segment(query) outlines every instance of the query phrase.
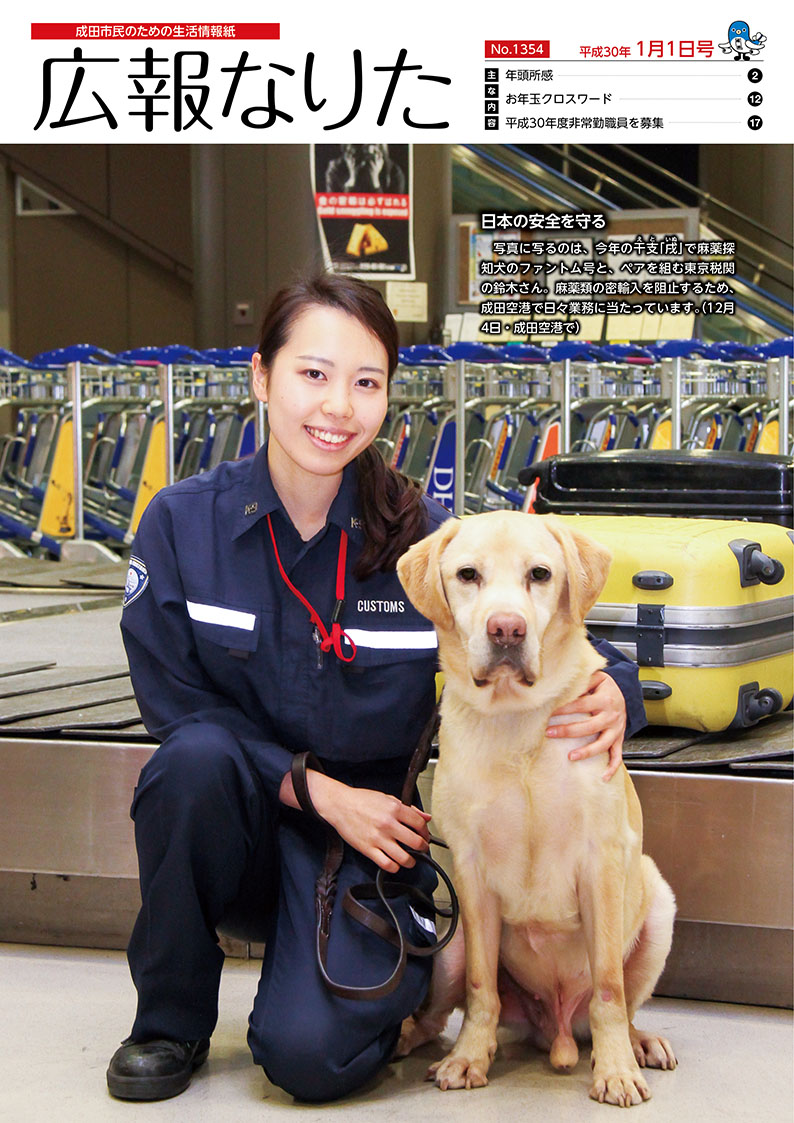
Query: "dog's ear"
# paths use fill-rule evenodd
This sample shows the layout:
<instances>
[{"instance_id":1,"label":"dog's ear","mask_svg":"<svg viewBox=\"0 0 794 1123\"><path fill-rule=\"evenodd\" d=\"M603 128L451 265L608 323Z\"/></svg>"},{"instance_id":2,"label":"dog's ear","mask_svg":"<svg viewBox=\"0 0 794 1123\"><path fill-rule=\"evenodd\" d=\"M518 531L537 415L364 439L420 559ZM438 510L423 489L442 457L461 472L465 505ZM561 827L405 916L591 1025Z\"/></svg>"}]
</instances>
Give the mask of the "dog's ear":
<instances>
[{"instance_id":1,"label":"dog's ear","mask_svg":"<svg viewBox=\"0 0 794 1123\"><path fill-rule=\"evenodd\" d=\"M441 579L440 563L443 550L459 530L460 522L457 518L450 518L431 534L412 546L397 562L398 576L409 598L418 611L440 628L450 630L455 626Z\"/></svg>"},{"instance_id":2,"label":"dog's ear","mask_svg":"<svg viewBox=\"0 0 794 1123\"><path fill-rule=\"evenodd\" d=\"M606 582L612 558L609 550L579 530L565 525L551 515L545 523L563 550L567 572L569 606L572 617L580 624L584 622L587 613L595 603Z\"/></svg>"}]
</instances>

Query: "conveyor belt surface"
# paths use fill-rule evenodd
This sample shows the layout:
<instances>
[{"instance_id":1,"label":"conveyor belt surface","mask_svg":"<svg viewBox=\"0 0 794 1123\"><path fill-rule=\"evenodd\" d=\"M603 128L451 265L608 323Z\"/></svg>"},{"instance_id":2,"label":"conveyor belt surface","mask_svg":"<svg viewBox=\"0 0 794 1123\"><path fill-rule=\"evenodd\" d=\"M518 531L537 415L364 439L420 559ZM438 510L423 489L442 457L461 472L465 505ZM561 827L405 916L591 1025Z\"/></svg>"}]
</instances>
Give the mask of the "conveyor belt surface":
<instances>
[{"instance_id":1,"label":"conveyor belt surface","mask_svg":"<svg viewBox=\"0 0 794 1123\"><path fill-rule=\"evenodd\" d=\"M127 568L123 563L93 564L79 563L69 564L32 558L20 559L0 559L0 587L37 588L62 589L69 586L86 589L124 590Z\"/></svg>"},{"instance_id":2,"label":"conveyor belt surface","mask_svg":"<svg viewBox=\"0 0 794 1123\"><path fill-rule=\"evenodd\" d=\"M55 660L48 662L32 662L8 663L0 665L0 679L7 677L39 670L44 670L55 666Z\"/></svg>"},{"instance_id":3,"label":"conveyor belt surface","mask_svg":"<svg viewBox=\"0 0 794 1123\"><path fill-rule=\"evenodd\" d=\"M124 738L149 739L141 721L126 666L48 666L44 664L19 663L0 666L0 735L68 736L90 729L92 738L116 739L123 733ZM662 727L649 727L626 744L624 754L627 765L633 769L686 770L740 769L745 766L765 764L764 770L789 775L794 767L794 746L791 711L769 719L750 729L712 734Z\"/></svg>"},{"instance_id":4,"label":"conveyor belt surface","mask_svg":"<svg viewBox=\"0 0 794 1123\"><path fill-rule=\"evenodd\" d=\"M7 674L0 673L0 715L4 713L3 700L20 695L39 693L66 686L80 686L128 676L127 667L110 668L106 667L64 668L53 666L48 669L31 668L27 673L23 672Z\"/></svg>"},{"instance_id":5,"label":"conveyor belt surface","mask_svg":"<svg viewBox=\"0 0 794 1123\"><path fill-rule=\"evenodd\" d=\"M50 736L67 735L71 732L89 729L101 732L112 739L115 731L134 725L141 726L140 715L126 667L55 667L5 675L0 665L0 735L34 734Z\"/></svg>"},{"instance_id":6,"label":"conveyor belt surface","mask_svg":"<svg viewBox=\"0 0 794 1123\"><path fill-rule=\"evenodd\" d=\"M692 735L680 738L680 744L676 744L674 738L660 742L670 748L652 755L637 751L637 742L643 740L642 735L626 744L625 761L633 769L661 769L665 770L710 768L730 766L735 770L764 760L770 769L780 769L787 761L790 767L794 753L794 714L789 711L774 716L749 729L726 731L718 734ZM649 741L653 742L657 728L651 727Z\"/></svg>"},{"instance_id":7,"label":"conveyor belt surface","mask_svg":"<svg viewBox=\"0 0 794 1123\"><path fill-rule=\"evenodd\" d=\"M645 760L662 759L679 750L703 740L706 735L696 731L673 727L648 726L624 745L624 758L627 764Z\"/></svg>"},{"instance_id":8,"label":"conveyor belt surface","mask_svg":"<svg viewBox=\"0 0 794 1123\"><path fill-rule=\"evenodd\" d=\"M60 711L53 714L36 714L10 722L2 726L2 733L10 735L18 735L24 733L35 733L49 737L68 734L73 731L82 731L89 728L102 731L110 741L113 737L115 732L141 720L135 699L131 696L127 699L116 699L108 703L79 705L68 711Z\"/></svg>"},{"instance_id":9,"label":"conveyor belt surface","mask_svg":"<svg viewBox=\"0 0 794 1123\"><path fill-rule=\"evenodd\" d=\"M46 690L35 690L0 700L0 725L6 725L28 719L68 713L77 710L82 710L108 703L114 703L133 697L132 687L128 676L121 677L115 675L108 679L74 684L70 682Z\"/></svg>"}]
</instances>

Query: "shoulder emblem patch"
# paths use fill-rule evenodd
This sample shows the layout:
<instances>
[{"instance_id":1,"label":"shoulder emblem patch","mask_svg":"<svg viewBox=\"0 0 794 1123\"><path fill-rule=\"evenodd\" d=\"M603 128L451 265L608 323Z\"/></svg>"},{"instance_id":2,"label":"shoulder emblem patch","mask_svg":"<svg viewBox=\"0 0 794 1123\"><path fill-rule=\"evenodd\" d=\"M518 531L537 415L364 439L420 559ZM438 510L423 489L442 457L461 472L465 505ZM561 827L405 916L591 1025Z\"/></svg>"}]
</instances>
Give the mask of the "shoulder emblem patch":
<instances>
[{"instance_id":1,"label":"shoulder emblem patch","mask_svg":"<svg viewBox=\"0 0 794 1123\"><path fill-rule=\"evenodd\" d=\"M126 607L139 597L148 585L149 579L148 573L145 563L135 556L131 556L125 587L123 607Z\"/></svg>"}]
</instances>

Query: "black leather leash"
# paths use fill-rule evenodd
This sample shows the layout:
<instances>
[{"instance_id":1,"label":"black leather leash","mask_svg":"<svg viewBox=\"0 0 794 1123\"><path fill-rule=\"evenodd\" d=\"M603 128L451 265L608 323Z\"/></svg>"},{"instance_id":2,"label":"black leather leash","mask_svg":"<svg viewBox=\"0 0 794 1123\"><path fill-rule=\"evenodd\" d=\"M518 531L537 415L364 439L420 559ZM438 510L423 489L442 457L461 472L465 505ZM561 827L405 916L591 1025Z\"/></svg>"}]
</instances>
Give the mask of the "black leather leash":
<instances>
[{"instance_id":1,"label":"black leather leash","mask_svg":"<svg viewBox=\"0 0 794 1123\"><path fill-rule=\"evenodd\" d=\"M450 907L438 908L429 896L411 884L399 881L385 882L386 872L379 868L375 881L349 887L342 900L343 909L355 920L397 948L400 956L392 973L382 984L366 987L347 986L336 982L328 974L327 953L331 922L345 845L339 833L319 815L313 805L308 791L307 770L324 771L314 753L307 752L294 755L291 772L295 795L302 810L322 822L326 828L327 842L324 866L314 888L317 915L316 948L318 966L325 984L331 992L339 997L357 1000L376 1000L395 991L403 976L408 954L423 957L436 954L452 940L458 922L459 910L457 897L449 876L428 853L408 850L417 861L431 865L450 892ZM447 932L431 946L418 946L407 940L389 900L403 895L428 912L451 920ZM432 743L440 722L437 708L424 730L412 758L401 793L401 802L409 806L413 801L418 776L426 766ZM362 902L380 899L390 919L385 919ZM431 843L442 846L447 844L431 836Z\"/></svg>"}]
</instances>

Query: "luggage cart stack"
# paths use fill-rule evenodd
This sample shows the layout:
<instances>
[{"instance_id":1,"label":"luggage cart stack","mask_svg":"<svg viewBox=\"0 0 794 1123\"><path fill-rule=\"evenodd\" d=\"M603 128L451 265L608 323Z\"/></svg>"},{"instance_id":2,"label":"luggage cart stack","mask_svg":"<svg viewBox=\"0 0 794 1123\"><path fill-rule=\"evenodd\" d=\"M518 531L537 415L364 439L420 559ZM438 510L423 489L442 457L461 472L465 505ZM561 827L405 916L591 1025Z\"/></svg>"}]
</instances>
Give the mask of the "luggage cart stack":
<instances>
[{"instance_id":1,"label":"luggage cart stack","mask_svg":"<svg viewBox=\"0 0 794 1123\"><path fill-rule=\"evenodd\" d=\"M408 473L421 482L428 493L458 513L482 508L486 477L498 452L500 459L512 434L514 407L531 392L531 360L517 349L510 350L477 343L455 343L445 349L450 361L444 369L442 398L432 409L437 428L428 455L411 464ZM532 356L542 362L545 356Z\"/></svg>"},{"instance_id":2,"label":"luggage cart stack","mask_svg":"<svg viewBox=\"0 0 794 1123\"><path fill-rule=\"evenodd\" d=\"M381 431L375 443L387 462L393 467L415 478L415 472L407 470L414 464L418 465L429 455L437 421L434 409L443 403L443 371L451 359L442 348L431 345L416 345L400 350L400 361L391 380L388 409ZM420 446L424 453L416 453Z\"/></svg>"},{"instance_id":3,"label":"luggage cart stack","mask_svg":"<svg viewBox=\"0 0 794 1123\"><path fill-rule=\"evenodd\" d=\"M466 491L466 511L473 512L520 505L522 496L518 492L518 471L538 455L542 455L543 444L553 439L555 408L551 395L548 349L524 344L510 344L500 350L498 363L495 367L495 394L480 405L486 411L486 429L480 440L480 450L472 460Z\"/></svg>"},{"instance_id":4,"label":"luggage cart stack","mask_svg":"<svg viewBox=\"0 0 794 1123\"><path fill-rule=\"evenodd\" d=\"M215 349L208 355L179 345L134 349L115 355L91 345L82 344L43 353L30 363L5 351L0 366L0 407L4 433L0 439L0 532L6 553L19 553L21 548L43 549L59 558L65 542L72 557L110 556L105 547L122 550L130 544L146 504L165 483L214 467L218 463L256 450L265 433L266 415L250 395L250 348Z\"/></svg>"},{"instance_id":5,"label":"luggage cart stack","mask_svg":"<svg viewBox=\"0 0 794 1123\"><path fill-rule=\"evenodd\" d=\"M780 339L773 344L755 347L726 343L704 345L695 341L674 341L659 345L654 349L660 360L663 393L669 404L653 448L693 448L790 453L790 360L792 353L792 339ZM781 441L781 403L783 403L784 434ZM780 373L784 367L787 373L781 378Z\"/></svg>"},{"instance_id":6,"label":"luggage cart stack","mask_svg":"<svg viewBox=\"0 0 794 1123\"><path fill-rule=\"evenodd\" d=\"M82 413L72 408L72 387L69 380L69 366L85 364L94 368L94 389L108 386L106 367L116 360L108 351L87 344L40 353L31 362L26 377L17 377L12 408L17 412L14 435L4 457L1 526L10 537L33 548L43 548L59 557L61 539L74 533L75 492L72 468L73 449L78 447L81 459L84 452L83 442Z\"/></svg>"},{"instance_id":7,"label":"luggage cart stack","mask_svg":"<svg viewBox=\"0 0 794 1123\"><path fill-rule=\"evenodd\" d=\"M63 418L65 390L59 371L41 368L4 349L0 354L0 518L0 556L20 556L22 552L16 543L30 543L36 547L41 541L39 523L42 489Z\"/></svg>"}]
</instances>

